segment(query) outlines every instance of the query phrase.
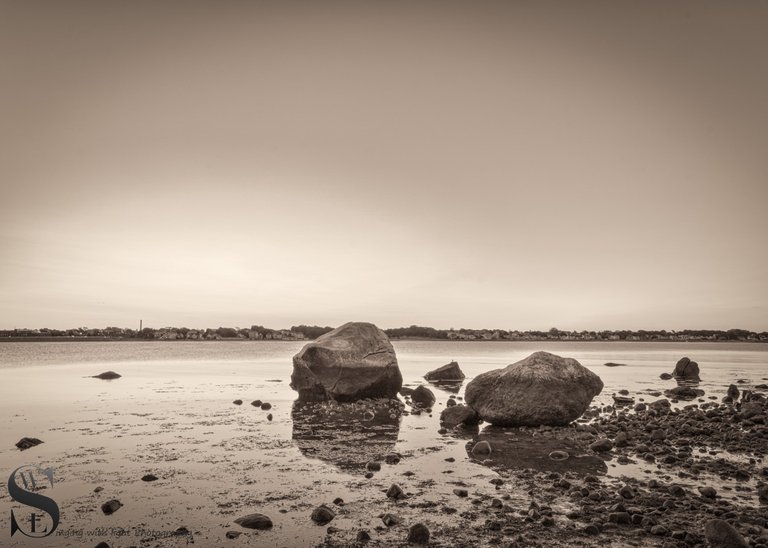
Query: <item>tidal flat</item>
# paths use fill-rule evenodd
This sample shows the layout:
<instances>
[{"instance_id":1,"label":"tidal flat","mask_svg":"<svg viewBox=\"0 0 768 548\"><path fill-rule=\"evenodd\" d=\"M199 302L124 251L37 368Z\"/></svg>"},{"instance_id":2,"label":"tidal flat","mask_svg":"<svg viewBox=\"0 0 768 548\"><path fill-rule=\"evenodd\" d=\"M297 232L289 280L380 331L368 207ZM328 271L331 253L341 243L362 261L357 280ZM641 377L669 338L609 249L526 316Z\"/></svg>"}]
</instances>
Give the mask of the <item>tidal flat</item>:
<instances>
[{"instance_id":1,"label":"tidal flat","mask_svg":"<svg viewBox=\"0 0 768 548\"><path fill-rule=\"evenodd\" d=\"M53 468L54 484L39 491L57 502L61 512L58 529L48 538L4 537L3 546L168 546L406 546L410 527L420 522L429 529L431 546L704 546L704 521L718 518L732 522L754 547L767 544L765 491L768 438L765 402L759 411L746 418L742 402L723 404L729 385L761 395L768 380L768 345L729 343L554 343L394 341L406 388L427 385L437 398L430 412L415 409L405 397L345 404L300 402L290 387L291 358L303 345L297 342L182 342L0 343L0 406L6 419L0 426L0 468L6 477L19 466L33 464ZM563 428L441 428L440 415L450 399L461 404L465 385L478 374L517 361L537 349L576 359L603 379L605 387L583 419ZM682 356L694 357L701 367L700 397L656 405L677 382L659 379ZM458 390L426 383L423 374L452 360L458 361L467 377ZM273 527L263 530L243 528L234 520L255 513L268 515ZM24 509L0 488L0 513ZM332 511L332 519L319 526L310 516L322 504ZM22 451L14 446L23 437L39 438L43 443ZM489 441L490 455L471 452L478 441ZM92 377L109 369L123 376L111 381ZM101 506L114 499L122 506L106 515ZM610 440L610 449L589 447L600 440ZM403 495L386 496L394 483ZM614 395L632 399L617 406Z\"/></svg>"}]
</instances>

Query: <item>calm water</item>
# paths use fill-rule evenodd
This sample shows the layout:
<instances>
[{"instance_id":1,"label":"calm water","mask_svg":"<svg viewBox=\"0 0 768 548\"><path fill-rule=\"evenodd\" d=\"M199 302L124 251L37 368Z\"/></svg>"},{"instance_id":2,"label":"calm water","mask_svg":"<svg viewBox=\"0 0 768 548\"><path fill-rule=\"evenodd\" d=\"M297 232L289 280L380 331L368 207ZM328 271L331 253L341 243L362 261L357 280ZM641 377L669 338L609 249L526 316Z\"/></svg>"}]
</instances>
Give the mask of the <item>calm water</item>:
<instances>
[{"instance_id":1,"label":"calm water","mask_svg":"<svg viewBox=\"0 0 768 548\"><path fill-rule=\"evenodd\" d=\"M365 437L341 436L328 442L330 451L315 452L307 433L336 418L313 418L294 412L295 393L288 387L292 357L303 343L254 341L167 342L0 343L0 410L6 419L0 425L0 472L7 474L22 464L54 465L57 481L54 493L63 513L58 532L71 534L43 540L14 537L13 546L91 546L104 539L115 545L115 538L81 538L76 534L97 527L141 527L167 532L186 525L201 545L220 545L234 518L259 510L271 515L275 529L249 538L254 546L293 546L313 544L323 539L324 528L307 526L312 507L341 495L348 503L333 524L338 528L374 527L381 522L361 522L366 501L378 500L391 481L398 481L425 500L443 501L451 497L452 481L485 486L497 472L469 460L463 440L439 435L438 415L449 394L433 387L437 401L433 415L405 416L377 434L376 449L396 450L404 456L401 465L383 468L371 481L365 480L347 462L355 456L348 447L364 450ZM742 389L768 381L768 344L725 343L560 343L403 341L394 343L405 384L418 385L427 371L453 360L459 361L468 381L479 373L507 365L539 349L577 359L604 379L605 388L596 403L611 403L611 393L626 388L635 398L656 399L648 393L675 386L673 381L661 381L658 374L671 371L679 357L686 355L699 362L706 397L722 397L728 385L742 379ZM126 505L110 517L102 515L98 505L115 496ZM20 453L13 445L23 436L39 437L46 443ZM271 402L273 421L266 420L266 412L248 405L254 398ZM13 504L5 489L0 490L0 514L7 516ZM89 377L110 369L124 376L113 382ZM609 463L609 474L648 473ZM161 477L150 485L137 479L149 471ZM186 545L183 538L163 539L163 545ZM153 536L145 535L116 545L138 544ZM404 466L417 474L405 481ZM623 363L624 367L605 367L606 362ZM237 397L245 401L241 407L231 404ZM527 504L525 493L519 493L521 504Z\"/></svg>"}]
</instances>

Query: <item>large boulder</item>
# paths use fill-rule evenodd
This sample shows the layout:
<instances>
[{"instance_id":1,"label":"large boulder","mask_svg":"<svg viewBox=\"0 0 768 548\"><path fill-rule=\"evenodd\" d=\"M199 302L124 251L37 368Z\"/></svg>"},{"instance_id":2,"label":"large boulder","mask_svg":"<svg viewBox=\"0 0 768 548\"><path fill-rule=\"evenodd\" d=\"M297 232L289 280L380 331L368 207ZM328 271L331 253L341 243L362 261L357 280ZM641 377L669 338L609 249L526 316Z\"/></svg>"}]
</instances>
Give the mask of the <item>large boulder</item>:
<instances>
[{"instance_id":1,"label":"large boulder","mask_svg":"<svg viewBox=\"0 0 768 548\"><path fill-rule=\"evenodd\" d=\"M459 365L456 361L451 361L451 362L427 373L424 377L427 381L435 382L452 381L462 381L465 377Z\"/></svg>"},{"instance_id":2,"label":"large boulder","mask_svg":"<svg viewBox=\"0 0 768 548\"><path fill-rule=\"evenodd\" d=\"M299 392L300 399L311 400L324 400L351 401L366 398L394 398L402 385L402 378L394 350L386 334L372 323L350 322L327 333L304 346L300 352L293 357L293 371L291 377L291 387Z\"/></svg>"},{"instance_id":3,"label":"large boulder","mask_svg":"<svg viewBox=\"0 0 768 548\"><path fill-rule=\"evenodd\" d=\"M700 371L697 362L691 360L687 357L682 357L676 364L673 374L676 378L695 380L699 380Z\"/></svg>"},{"instance_id":4,"label":"large boulder","mask_svg":"<svg viewBox=\"0 0 768 548\"><path fill-rule=\"evenodd\" d=\"M474 409L482 419L495 425L506 426L566 425L581 416L588 409L593 397L601 392L604 384L598 376L571 358L565 358L545 352L537 352L524 359L501 369L493 370L479 375L466 386L465 402Z\"/></svg>"}]
</instances>

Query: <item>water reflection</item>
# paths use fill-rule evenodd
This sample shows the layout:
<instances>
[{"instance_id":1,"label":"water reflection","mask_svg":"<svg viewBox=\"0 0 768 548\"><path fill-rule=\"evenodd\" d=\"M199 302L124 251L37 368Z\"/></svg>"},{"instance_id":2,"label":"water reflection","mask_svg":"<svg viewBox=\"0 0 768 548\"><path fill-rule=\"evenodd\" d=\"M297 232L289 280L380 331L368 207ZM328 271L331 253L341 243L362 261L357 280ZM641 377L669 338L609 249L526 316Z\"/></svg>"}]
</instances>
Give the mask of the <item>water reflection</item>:
<instances>
[{"instance_id":1,"label":"water reflection","mask_svg":"<svg viewBox=\"0 0 768 548\"><path fill-rule=\"evenodd\" d=\"M545 436L540 434L534 437L531 432L513 428L489 426L467 443L466 450L469 457L497 470L512 470L531 469L542 472L571 472L581 475L601 475L607 473L607 466L604 460L597 456L587 454L587 447L572 439L562 439L549 435ZM490 456L472 454L472 449L476 443L482 441L488 441L492 450ZM556 458L549 457L555 451L563 451L568 454L567 458Z\"/></svg>"},{"instance_id":2,"label":"water reflection","mask_svg":"<svg viewBox=\"0 0 768 548\"><path fill-rule=\"evenodd\" d=\"M438 388L445 391L452 393L458 393L462 386L464 380L428 380L429 384Z\"/></svg>"},{"instance_id":3,"label":"water reflection","mask_svg":"<svg viewBox=\"0 0 768 548\"><path fill-rule=\"evenodd\" d=\"M399 400L389 399L381 399L347 403L330 402L315 403L298 400L294 402L291 415L293 423L292 439L304 456L328 462L347 472L358 473L364 471L367 462L381 459L387 453L393 451L399 435L400 423L403 406Z\"/></svg>"}]
</instances>

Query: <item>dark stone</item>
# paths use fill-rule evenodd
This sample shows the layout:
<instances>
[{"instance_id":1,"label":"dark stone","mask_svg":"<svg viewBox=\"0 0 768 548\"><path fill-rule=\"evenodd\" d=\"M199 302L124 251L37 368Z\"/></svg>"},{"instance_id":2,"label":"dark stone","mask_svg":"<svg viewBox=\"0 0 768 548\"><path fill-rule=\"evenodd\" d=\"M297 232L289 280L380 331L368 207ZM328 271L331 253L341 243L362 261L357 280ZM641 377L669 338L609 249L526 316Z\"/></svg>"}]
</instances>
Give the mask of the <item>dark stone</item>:
<instances>
[{"instance_id":1,"label":"dark stone","mask_svg":"<svg viewBox=\"0 0 768 548\"><path fill-rule=\"evenodd\" d=\"M386 493L387 498L390 498L396 500L404 498L405 494L398 484L393 483L389 488Z\"/></svg>"},{"instance_id":2,"label":"dark stone","mask_svg":"<svg viewBox=\"0 0 768 548\"><path fill-rule=\"evenodd\" d=\"M726 521L719 519L714 519L706 522L704 526L704 533L707 540L712 547L723 548L747 548L749 545L738 531Z\"/></svg>"},{"instance_id":3,"label":"dark stone","mask_svg":"<svg viewBox=\"0 0 768 548\"><path fill-rule=\"evenodd\" d=\"M408 543L421 544L428 544L430 536L430 531L423 523L418 523L410 527L407 539Z\"/></svg>"},{"instance_id":4,"label":"dark stone","mask_svg":"<svg viewBox=\"0 0 768 548\"><path fill-rule=\"evenodd\" d=\"M427 381L439 382L440 381L461 381L466 377L461 370L459 364L455 361L451 361L451 362L427 373L424 377Z\"/></svg>"},{"instance_id":5,"label":"dark stone","mask_svg":"<svg viewBox=\"0 0 768 548\"><path fill-rule=\"evenodd\" d=\"M669 380L673 378L673 375L665 372L665 373L660 374L660 378L663 380Z\"/></svg>"},{"instance_id":6,"label":"dark stone","mask_svg":"<svg viewBox=\"0 0 768 548\"><path fill-rule=\"evenodd\" d=\"M612 362L608 362L604 364L607 367L616 367L625 366L626 364Z\"/></svg>"},{"instance_id":7,"label":"dark stone","mask_svg":"<svg viewBox=\"0 0 768 548\"><path fill-rule=\"evenodd\" d=\"M117 499L113 499L108 501L101 505L101 511L106 515L111 515L116 511L124 505Z\"/></svg>"},{"instance_id":8,"label":"dark stone","mask_svg":"<svg viewBox=\"0 0 768 548\"><path fill-rule=\"evenodd\" d=\"M432 407L435 401L435 397L432 391L426 387L420 384L413 392L411 396L413 403L419 405L420 407L427 408Z\"/></svg>"},{"instance_id":9,"label":"dark stone","mask_svg":"<svg viewBox=\"0 0 768 548\"><path fill-rule=\"evenodd\" d=\"M268 421L272 421L273 419L273 415L270 413L266 415L266 418Z\"/></svg>"},{"instance_id":10,"label":"dark stone","mask_svg":"<svg viewBox=\"0 0 768 548\"><path fill-rule=\"evenodd\" d=\"M16 447L22 451L38 445L44 443L44 442L39 439L35 438L28 437L24 437L16 443Z\"/></svg>"},{"instance_id":11,"label":"dark stone","mask_svg":"<svg viewBox=\"0 0 768 548\"><path fill-rule=\"evenodd\" d=\"M242 533L238 531L227 531L225 535L227 539L235 539L239 537Z\"/></svg>"},{"instance_id":12,"label":"dark stone","mask_svg":"<svg viewBox=\"0 0 768 548\"><path fill-rule=\"evenodd\" d=\"M499 426L565 425L581 416L588 408L594 396L600 393L603 387L601 379L574 359L561 357L545 352L537 352L505 368L490 371L477 376L467 385L465 399L468 405L474 409L482 419Z\"/></svg>"},{"instance_id":13,"label":"dark stone","mask_svg":"<svg viewBox=\"0 0 768 548\"><path fill-rule=\"evenodd\" d=\"M595 441L588 447L592 450L596 452L605 452L609 451L613 449L613 443L608 439L604 438Z\"/></svg>"},{"instance_id":14,"label":"dark stone","mask_svg":"<svg viewBox=\"0 0 768 548\"><path fill-rule=\"evenodd\" d=\"M270 403L266 402L265 402L259 407L263 410L268 410L272 408L272 406Z\"/></svg>"},{"instance_id":15,"label":"dark stone","mask_svg":"<svg viewBox=\"0 0 768 548\"><path fill-rule=\"evenodd\" d=\"M357 542L363 543L368 541L372 539L371 538L370 533L366 530L361 530L357 532L356 538Z\"/></svg>"},{"instance_id":16,"label":"dark stone","mask_svg":"<svg viewBox=\"0 0 768 548\"><path fill-rule=\"evenodd\" d=\"M380 471L381 469L381 462L371 461L366 464L366 470L371 471Z\"/></svg>"},{"instance_id":17,"label":"dark stone","mask_svg":"<svg viewBox=\"0 0 768 548\"><path fill-rule=\"evenodd\" d=\"M706 393L702 390L693 388L694 387L687 386L678 386L669 390L665 390L665 395L670 398L680 399L688 401L702 396Z\"/></svg>"},{"instance_id":18,"label":"dark stone","mask_svg":"<svg viewBox=\"0 0 768 548\"><path fill-rule=\"evenodd\" d=\"M459 488L455 488L457 489L453 489L453 493L459 497L463 498L468 497L468 491L467 489Z\"/></svg>"},{"instance_id":19,"label":"dark stone","mask_svg":"<svg viewBox=\"0 0 768 548\"><path fill-rule=\"evenodd\" d=\"M453 428L460 425L473 426L477 425L479 423L480 419L476 412L471 408L462 404L457 404L451 407L447 407L441 412L440 419L441 425L447 428Z\"/></svg>"},{"instance_id":20,"label":"dark stone","mask_svg":"<svg viewBox=\"0 0 768 548\"><path fill-rule=\"evenodd\" d=\"M381 518L383 523L388 527L390 527L398 524L402 521L397 517L389 513L385 513Z\"/></svg>"},{"instance_id":21,"label":"dark stone","mask_svg":"<svg viewBox=\"0 0 768 548\"><path fill-rule=\"evenodd\" d=\"M272 520L266 515L259 513L254 513L234 520L234 522L242 527L252 529L264 530L272 528L273 526Z\"/></svg>"},{"instance_id":22,"label":"dark stone","mask_svg":"<svg viewBox=\"0 0 768 548\"><path fill-rule=\"evenodd\" d=\"M699 379L700 370L697 363L684 356L677 363L673 372L673 376L684 379Z\"/></svg>"},{"instance_id":23,"label":"dark stone","mask_svg":"<svg viewBox=\"0 0 768 548\"><path fill-rule=\"evenodd\" d=\"M251 405L255 407L261 407L262 403L262 401L257 399L251 402Z\"/></svg>"},{"instance_id":24,"label":"dark stone","mask_svg":"<svg viewBox=\"0 0 768 548\"><path fill-rule=\"evenodd\" d=\"M327 505L321 505L316 508L312 511L311 517L312 521L319 525L324 525L332 521L335 517L335 513Z\"/></svg>"},{"instance_id":25,"label":"dark stone","mask_svg":"<svg viewBox=\"0 0 768 548\"><path fill-rule=\"evenodd\" d=\"M332 399L340 401L351 401L366 398L395 397L402 386L402 378L394 350L385 333L373 324L349 322L307 344L293 359L294 368L291 377L291 387L299 392L300 399Z\"/></svg>"},{"instance_id":26,"label":"dark stone","mask_svg":"<svg viewBox=\"0 0 768 548\"><path fill-rule=\"evenodd\" d=\"M631 517L629 513L625 511L621 512L614 512L609 514L609 522L619 524L631 524Z\"/></svg>"},{"instance_id":27,"label":"dark stone","mask_svg":"<svg viewBox=\"0 0 768 548\"><path fill-rule=\"evenodd\" d=\"M492 451L492 447L488 441L483 440L476 443L473 447L471 451L472 455L490 455Z\"/></svg>"},{"instance_id":28,"label":"dark stone","mask_svg":"<svg viewBox=\"0 0 768 548\"><path fill-rule=\"evenodd\" d=\"M152 482L158 480L159 478L153 474L152 473L144 475L141 479L143 481L148 482Z\"/></svg>"},{"instance_id":29,"label":"dark stone","mask_svg":"<svg viewBox=\"0 0 768 548\"><path fill-rule=\"evenodd\" d=\"M244 400L238 399L237 399L232 402L232 403L236 405L242 405L243 401Z\"/></svg>"},{"instance_id":30,"label":"dark stone","mask_svg":"<svg viewBox=\"0 0 768 548\"><path fill-rule=\"evenodd\" d=\"M101 373L92 377L92 378L96 378L104 380L113 380L119 378L121 378L121 375L113 371L107 371L102 373Z\"/></svg>"},{"instance_id":31,"label":"dark stone","mask_svg":"<svg viewBox=\"0 0 768 548\"><path fill-rule=\"evenodd\" d=\"M739 399L740 392L738 388L735 384L730 384L727 390L727 396L731 398L735 401Z\"/></svg>"}]
</instances>

